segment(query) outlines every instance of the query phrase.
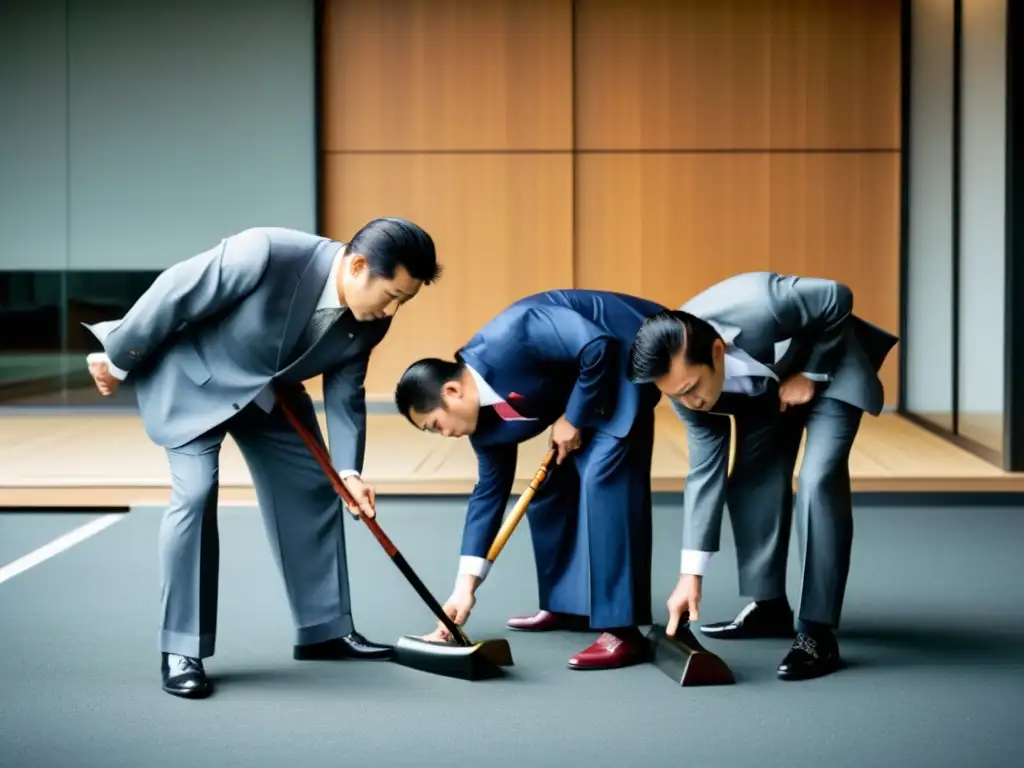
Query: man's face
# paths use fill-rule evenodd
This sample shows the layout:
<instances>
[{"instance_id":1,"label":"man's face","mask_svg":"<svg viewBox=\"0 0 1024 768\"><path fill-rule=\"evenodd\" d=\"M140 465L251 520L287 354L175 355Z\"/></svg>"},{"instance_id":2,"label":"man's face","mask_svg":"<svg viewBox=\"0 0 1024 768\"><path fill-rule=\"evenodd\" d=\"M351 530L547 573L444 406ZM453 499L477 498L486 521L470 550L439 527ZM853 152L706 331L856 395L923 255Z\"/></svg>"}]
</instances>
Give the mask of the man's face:
<instances>
[{"instance_id":1,"label":"man's face","mask_svg":"<svg viewBox=\"0 0 1024 768\"><path fill-rule=\"evenodd\" d=\"M681 352L673 358L669 372L655 381L657 388L668 397L695 411L710 411L717 402L722 392L724 381L724 358L725 346L721 339L716 339L713 348L714 369L706 365L687 365Z\"/></svg>"},{"instance_id":2,"label":"man's face","mask_svg":"<svg viewBox=\"0 0 1024 768\"><path fill-rule=\"evenodd\" d=\"M446 382L441 391L442 405L427 413L421 413L410 409L410 418L419 429L449 437L465 437L473 434L477 426L480 408L478 398L460 382Z\"/></svg>"},{"instance_id":3,"label":"man's face","mask_svg":"<svg viewBox=\"0 0 1024 768\"><path fill-rule=\"evenodd\" d=\"M346 257L343 267L339 273L339 293L343 296L345 305L359 322L381 319L394 316L404 303L415 297L422 285L420 281L412 278L403 266L397 267L394 276L390 279L372 275L366 258L358 253Z\"/></svg>"}]
</instances>

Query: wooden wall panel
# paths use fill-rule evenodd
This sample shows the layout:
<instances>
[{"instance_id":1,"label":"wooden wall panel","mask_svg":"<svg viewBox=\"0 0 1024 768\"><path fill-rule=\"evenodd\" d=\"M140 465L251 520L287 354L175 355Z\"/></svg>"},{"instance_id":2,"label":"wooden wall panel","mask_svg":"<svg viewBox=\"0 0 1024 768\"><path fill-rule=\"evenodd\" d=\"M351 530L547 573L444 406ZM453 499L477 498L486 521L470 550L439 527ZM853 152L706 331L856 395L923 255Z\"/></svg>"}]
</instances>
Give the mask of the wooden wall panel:
<instances>
[{"instance_id":1,"label":"wooden wall panel","mask_svg":"<svg viewBox=\"0 0 1024 768\"><path fill-rule=\"evenodd\" d=\"M343 240L369 218L385 215L405 216L425 227L434 238L446 274L403 309L373 357L366 385L369 398L391 400L396 379L411 361L425 355L449 356L489 318L522 295L549 288L573 286L572 0L326 0L323 28L324 234Z\"/></svg>"},{"instance_id":2,"label":"wooden wall panel","mask_svg":"<svg viewBox=\"0 0 1024 768\"><path fill-rule=\"evenodd\" d=\"M900 9L898 0L719 0L578 0L576 9L577 199L577 287L628 290L676 306L712 283L741 271L770 270L840 279L852 286L861 316L896 332L899 326ZM898 399L898 354L892 354L882 373L889 406Z\"/></svg>"},{"instance_id":3,"label":"wooden wall panel","mask_svg":"<svg viewBox=\"0 0 1024 768\"><path fill-rule=\"evenodd\" d=\"M324 234L343 239L365 220L378 215L406 215L427 227L436 238L446 277L405 308L373 361L368 385L369 396L390 398L395 378L410 361L425 354L451 354L481 323L524 294L550 287L612 288L646 295L674 306L717 279L742 271L768 269L841 278L855 289L858 313L892 330L898 328L899 13L899 0L327 0L324 27ZM898 397L896 353L883 372L890 406Z\"/></svg>"},{"instance_id":4,"label":"wooden wall panel","mask_svg":"<svg viewBox=\"0 0 1024 768\"><path fill-rule=\"evenodd\" d=\"M324 21L324 144L327 151L366 150L501 150L572 149L572 0L327 0Z\"/></svg>"},{"instance_id":5,"label":"wooden wall panel","mask_svg":"<svg viewBox=\"0 0 1024 768\"><path fill-rule=\"evenodd\" d=\"M325 195L331 202L325 224L331 233L349 233L368 220L383 213L405 217L422 224L433 236L446 272L436 285L426 287L399 312L388 335L373 354L366 387L369 397L391 399L398 376L414 360L427 355L449 357L484 323L510 303L529 293L572 286L572 159L570 154L424 154L396 155L335 154L328 157L325 169Z\"/></svg>"},{"instance_id":6,"label":"wooden wall panel","mask_svg":"<svg viewBox=\"0 0 1024 768\"><path fill-rule=\"evenodd\" d=\"M578 287L613 289L643 295L675 308L706 287L737 272L763 270L836 279L846 282L856 293L856 311L865 318L898 334L899 271L898 266L898 155L770 154L615 153L582 155L577 162L577 206L583 225L578 229L576 283ZM883 370L888 404L895 404L898 387L897 355L892 354Z\"/></svg>"},{"instance_id":7,"label":"wooden wall panel","mask_svg":"<svg viewBox=\"0 0 1024 768\"><path fill-rule=\"evenodd\" d=\"M721 149L894 149L899 147L900 78L899 73L900 2L896 0L576 0L576 48L577 148L586 150Z\"/></svg>"}]
</instances>

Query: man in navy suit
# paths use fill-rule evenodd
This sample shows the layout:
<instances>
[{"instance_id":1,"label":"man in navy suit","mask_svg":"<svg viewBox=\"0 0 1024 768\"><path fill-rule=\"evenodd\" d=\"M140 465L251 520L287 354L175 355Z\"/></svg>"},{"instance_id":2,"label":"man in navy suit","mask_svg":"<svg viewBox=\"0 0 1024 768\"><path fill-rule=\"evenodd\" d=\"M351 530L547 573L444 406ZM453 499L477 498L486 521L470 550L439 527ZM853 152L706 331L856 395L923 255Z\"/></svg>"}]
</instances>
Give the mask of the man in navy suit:
<instances>
[{"instance_id":1,"label":"man in navy suit","mask_svg":"<svg viewBox=\"0 0 1024 768\"><path fill-rule=\"evenodd\" d=\"M396 405L415 427L450 437L469 437L478 461L479 476L468 505L456 586L444 609L458 625L466 622L490 565L485 556L499 528L512 489L519 445L552 426L551 443L557 450L557 462L527 510L537 569L539 612L509 619L511 629L534 631L575 628L601 630L598 640L568 660L572 669L608 669L645 661L646 647L638 625L651 623L651 512L650 474L654 431L654 408L661 394L653 387L628 381L628 349L645 318L665 309L650 301L616 293L558 289L519 300L488 323L450 361L430 358L414 362L403 374L396 387Z\"/></svg>"}]
</instances>

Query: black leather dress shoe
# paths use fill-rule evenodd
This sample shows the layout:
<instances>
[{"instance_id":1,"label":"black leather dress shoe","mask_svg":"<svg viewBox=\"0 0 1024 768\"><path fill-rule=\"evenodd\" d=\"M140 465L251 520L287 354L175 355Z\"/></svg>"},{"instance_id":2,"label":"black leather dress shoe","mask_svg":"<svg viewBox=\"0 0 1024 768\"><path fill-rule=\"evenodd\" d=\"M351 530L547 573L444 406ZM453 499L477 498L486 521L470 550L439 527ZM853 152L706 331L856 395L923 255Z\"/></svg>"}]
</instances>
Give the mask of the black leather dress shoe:
<instances>
[{"instance_id":1,"label":"black leather dress shoe","mask_svg":"<svg viewBox=\"0 0 1024 768\"><path fill-rule=\"evenodd\" d=\"M173 654L162 653L161 672L164 691L173 695L188 698L204 698L212 694L212 686L206 676L201 660Z\"/></svg>"},{"instance_id":2,"label":"black leather dress shoe","mask_svg":"<svg viewBox=\"0 0 1024 768\"><path fill-rule=\"evenodd\" d=\"M700 631L706 636L717 639L788 638L793 638L795 633L792 610L785 602L779 607L770 607L754 602L745 607L733 621L714 623L700 626Z\"/></svg>"},{"instance_id":3,"label":"black leather dress shoe","mask_svg":"<svg viewBox=\"0 0 1024 768\"><path fill-rule=\"evenodd\" d=\"M842 667L842 660L840 656L837 641L833 638L815 638L799 632L791 649L779 666L777 672L780 679L787 680L805 680L820 677L836 671Z\"/></svg>"},{"instance_id":4,"label":"black leather dress shoe","mask_svg":"<svg viewBox=\"0 0 1024 768\"><path fill-rule=\"evenodd\" d=\"M319 643L294 646L294 656L295 660L335 660L346 659L369 660L391 660L394 655L394 647L373 643L367 640L359 632L354 631L345 637L332 639Z\"/></svg>"}]
</instances>

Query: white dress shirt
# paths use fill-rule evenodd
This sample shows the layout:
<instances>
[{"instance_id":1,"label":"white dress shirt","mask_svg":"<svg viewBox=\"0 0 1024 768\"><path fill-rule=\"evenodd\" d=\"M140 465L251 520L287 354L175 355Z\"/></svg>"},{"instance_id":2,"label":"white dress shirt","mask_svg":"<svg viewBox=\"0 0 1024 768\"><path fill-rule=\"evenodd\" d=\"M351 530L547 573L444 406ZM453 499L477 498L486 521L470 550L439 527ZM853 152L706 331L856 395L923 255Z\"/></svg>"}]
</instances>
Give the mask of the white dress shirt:
<instances>
[{"instance_id":1,"label":"white dress shirt","mask_svg":"<svg viewBox=\"0 0 1024 768\"><path fill-rule=\"evenodd\" d=\"M322 309L345 309L341 302L337 287L338 277L344 254L344 247L336 252L326 281L314 311ZM123 382L128 374L114 365L105 352L88 354L87 359L88 364L99 362L106 363L111 375ZM273 388L269 385L257 395L253 402L266 412L270 412L274 407ZM344 478L352 476L359 476L359 472L353 469L339 470L339 477Z\"/></svg>"},{"instance_id":2,"label":"white dress shirt","mask_svg":"<svg viewBox=\"0 0 1024 768\"><path fill-rule=\"evenodd\" d=\"M476 576L482 581L486 578L492 564L486 558L474 556L461 556L459 561L458 576L469 575ZM489 407L500 403L504 401L484 379L479 373L470 366L466 365L467 370L475 382L478 391L480 408Z\"/></svg>"}]
</instances>

